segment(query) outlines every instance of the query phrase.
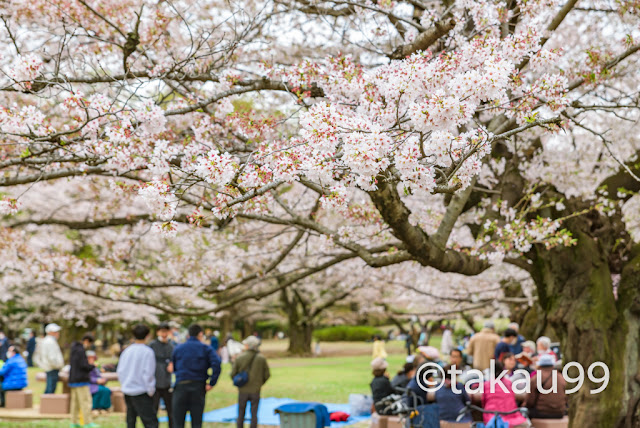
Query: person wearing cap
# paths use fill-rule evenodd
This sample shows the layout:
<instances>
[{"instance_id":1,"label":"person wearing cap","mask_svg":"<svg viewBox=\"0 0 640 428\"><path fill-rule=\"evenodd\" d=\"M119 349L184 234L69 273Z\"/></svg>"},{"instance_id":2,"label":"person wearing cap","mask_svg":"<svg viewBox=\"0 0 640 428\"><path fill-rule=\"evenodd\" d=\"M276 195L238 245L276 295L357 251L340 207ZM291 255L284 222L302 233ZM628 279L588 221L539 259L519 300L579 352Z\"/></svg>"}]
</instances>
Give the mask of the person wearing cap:
<instances>
[{"instance_id":1,"label":"person wearing cap","mask_svg":"<svg viewBox=\"0 0 640 428\"><path fill-rule=\"evenodd\" d=\"M471 355L473 359L473 368L482 371L490 367L490 361L494 356L496 345L500 342L500 338L494 331L495 327L493 322L487 321L481 331L473 335L469 341L466 351L467 355Z\"/></svg>"},{"instance_id":2,"label":"person wearing cap","mask_svg":"<svg viewBox=\"0 0 640 428\"><path fill-rule=\"evenodd\" d=\"M90 374L96 366L89 364L86 352L94 342L93 336L86 334L81 341L76 341L72 343L70 354L70 369L68 383L70 390L70 410L72 422L72 427L83 427L95 426L91 421L92 398L90 390Z\"/></svg>"},{"instance_id":3,"label":"person wearing cap","mask_svg":"<svg viewBox=\"0 0 640 428\"><path fill-rule=\"evenodd\" d=\"M34 363L39 367L46 372L46 381L45 394L51 394L55 393L58 381L59 373L60 369L64 366L64 359L59 345L57 341L60 335L61 327L54 323L50 323L45 328L46 336L37 345L34 357Z\"/></svg>"},{"instance_id":4,"label":"person wearing cap","mask_svg":"<svg viewBox=\"0 0 640 428\"><path fill-rule=\"evenodd\" d=\"M374 377L370 384L374 406L377 413L380 414L384 414L384 409L378 404L386 397L395 393L395 392L388 377L387 371L388 363L384 358L378 357L371 362L372 373Z\"/></svg>"},{"instance_id":5,"label":"person wearing cap","mask_svg":"<svg viewBox=\"0 0 640 428\"><path fill-rule=\"evenodd\" d=\"M149 345L154 352L156 361L155 377L156 381L156 391L153 397L153 404L156 415L159 408L160 398L164 401L168 417L168 426L173 428L172 399L171 378L173 371L173 365L171 361L174 348L174 344L169 341L169 337L171 329L168 323L162 323L157 327L156 334L156 339L152 341Z\"/></svg>"},{"instance_id":6,"label":"person wearing cap","mask_svg":"<svg viewBox=\"0 0 640 428\"><path fill-rule=\"evenodd\" d=\"M194 324L188 328L188 339L174 349L172 357L173 368L176 376L176 383L172 400L174 428L184 428L187 411L191 416L191 428L198 428L202 427L202 420L204 411L206 392L210 391L216 384L221 370L221 364L220 359L210 346L203 343L204 333L201 326ZM208 372L210 368L212 372L209 377Z\"/></svg>"},{"instance_id":7,"label":"person wearing cap","mask_svg":"<svg viewBox=\"0 0 640 428\"><path fill-rule=\"evenodd\" d=\"M248 336L242 343L244 346L245 351L237 357L233 363L231 377L231 379L242 371L246 371L249 374L247 383L238 388L238 408L237 427L242 428L244 425L244 417L247 403L250 402L251 410L251 428L256 428L258 421L258 409L260 398L260 392L261 388L270 377L270 370L266 358L259 351L259 347L261 343L260 339L255 336Z\"/></svg>"},{"instance_id":8,"label":"person wearing cap","mask_svg":"<svg viewBox=\"0 0 640 428\"><path fill-rule=\"evenodd\" d=\"M545 419L562 419L566 413L567 408L566 381L560 372L554 368L555 362L553 356L546 354L539 357L537 365L538 369L532 376L530 380L531 392L528 396L526 402L526 406L529 410L529 416L532 418ZM551 392L540 392L551 390ZM553 385L557 386L553 389Z\"/></svg>"},{"instance_id":9,"label":"person wearing cap","mask_svg":"<svg viewBox=\"0 0 640 428\"><path fill-rule=\"evenodd\" d=\"M92 407L94 410L103 411L110 409L111 405L111 390L105 386L106 381L102 376L100 369L95 367L89 374L90 379L90 383L89 387L92 398ZM90 364L95 366L97 360L96 352L92 350L87 350L86 353L87 359Z\"/></svg>"}]
</instances>

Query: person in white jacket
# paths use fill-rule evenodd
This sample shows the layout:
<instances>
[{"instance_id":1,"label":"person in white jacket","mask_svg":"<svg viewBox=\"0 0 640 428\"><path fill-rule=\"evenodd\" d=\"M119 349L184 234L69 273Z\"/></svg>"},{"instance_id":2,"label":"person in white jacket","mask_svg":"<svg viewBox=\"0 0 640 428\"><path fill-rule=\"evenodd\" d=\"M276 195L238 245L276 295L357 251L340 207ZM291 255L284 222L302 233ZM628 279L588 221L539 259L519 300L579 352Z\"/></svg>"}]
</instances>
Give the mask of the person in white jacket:
<instances>
[{"instance_id":1,"label":"person in white jacket","mask_svg":"<svg viewBox=\"0 0 640 428\"><path fill-rule=\"evenodd\" d=\"M46 336L37 345L34 357L35 364L46 372L46 383L45 394L51 394L55 393L58 381L59 371L64 365L64 359L58 341L61 329L59 325L54 323L46 325L45 330Z\"/></svg>"}]
</instances>

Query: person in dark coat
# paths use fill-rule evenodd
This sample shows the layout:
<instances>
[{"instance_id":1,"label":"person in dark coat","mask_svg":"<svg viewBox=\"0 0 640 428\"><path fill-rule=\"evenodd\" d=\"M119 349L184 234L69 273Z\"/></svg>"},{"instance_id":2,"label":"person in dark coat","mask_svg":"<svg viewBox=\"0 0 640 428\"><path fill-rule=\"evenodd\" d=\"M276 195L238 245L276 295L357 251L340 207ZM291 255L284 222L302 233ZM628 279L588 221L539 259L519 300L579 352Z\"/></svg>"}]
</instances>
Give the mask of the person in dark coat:
<instances>
[{"instance_id":1,"label":"person in dark coat","mask_svg":"<svg viewBox=\"0 0 640 428\"><path fill-rule=\"evenodd\" d=\"M90 390L90 374L95 366L89 363L86 352L92 345L94 341L94 337L88 334L82 338L82 342L75 341L71 346L70 359L70 369L68 383L71 391L70 398L70 408L72 423L75 426L86 426L91 424L92 397Z\"/></svg>"},{"instance_id":2,"label":"person in dark coat","mask_svg":"<svg viewBox=\"0 0 640 428\"><path fill-rule=\"evenodd\" d=\"M566 413L567 409L567 396L565 392L566 382L561 372L554 368L554 361L552 356L548 355L542 355L538 362L538 369L530 379L531 391L527 398L526 406L529 410L529 414L531 418L546 419L562 419ZM552 389L552 385L556 385L555 392L543 393L538 390L538 381L542 390L546 391ZM536 378L540 376L540 381ZM555 383L553 377L555 377Z\"/></svg>"},{"instance_id":3,"label":"person in dark coat","mask_svg":"<svg viewBox=\"0 0 640 428\"><path fill-rule=\"evenodd\" d=\"M399 371L395 377L391 381L391 385L398 393L402 393L402 391L398 391L397 388L405 389L412 378L415 374L415 370L413 362L408 362L404 364L403 369Z\"/></svg>"},{"instance_id":4,"label":"person in dark coat","mask_svg":"<svg viewBox=\"0 0 640 428\"><path fill-rule=\"evenodd\" d=\"M203 344L204 334L201 326L194 324L188 328L189 339L174 349L172 358L173 366L176 377L176 384L173 396L173 408L174 428L184 428L186 415L188 411L191 416L191 428L201 428L206 394L217 382L221 369L221 360L209 345ZM211 376L208 372L211 367Z\"/></svg>"},{"instance_id":5,"label":"person in dark coat","mask_svg":"<svg viewBox=\"0 0 640 428\"><path fill-rule=\"evenodd\" d=\"M34 366L33 361L33 356L35 352L36 346L36 341L35 332L31 331L29 335L29 339L28 339L26 347L27 355L27 363L28 367L32 367Z\"/></svg>"},{"instance_id":6,"label":"person in dark coat","mask_svg":"<svg viewBox=\"0 0 640 428\"><path fill-rule=\"evenodd\" d=\"M390 395L395 393L387 374L386 371L388 364L383 358L376 358L371 363L372 370L374 377L370 384L375 409L378 414L384 414L384 411L379 404L381 400Z\"/></svg>"},{"instance_id":7,"label":"person in dark coat","mask_svg":"<svg viewBox=\"0 0 640 428\"><path fill-rule=\"evenodd\" d=\"M173 365L171 361L173 353L174 347L173 343L169 341L169 337L171 329L168 323L162 323L158 326L156 334L157 338L148 345L154 352L156 360L155 378L156 380L156 391L153 397L153 404L156 415L159 409L160 399L164 400L168 417L168 427L173 427L172 397L171 378L173 371Z\"/></svg>"}]
</instances>

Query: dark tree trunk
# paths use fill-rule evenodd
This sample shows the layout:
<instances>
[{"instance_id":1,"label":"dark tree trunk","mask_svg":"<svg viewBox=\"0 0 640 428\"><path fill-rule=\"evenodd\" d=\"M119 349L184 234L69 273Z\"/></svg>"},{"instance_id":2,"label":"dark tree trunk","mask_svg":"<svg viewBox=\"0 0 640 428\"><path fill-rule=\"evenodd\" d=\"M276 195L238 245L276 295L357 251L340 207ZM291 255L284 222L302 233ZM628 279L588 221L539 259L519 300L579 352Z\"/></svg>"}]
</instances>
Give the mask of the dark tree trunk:
<instances>
[{"instance_id":1,"label":"dark tree trunk","mask_svg":"<svg viewBox=\"0 0 640 428\"><path fill-rule=\"evenodd\" d=\"M569 418L571 428L594 427L636 427L638 422L635 414L640 390L638 383L638 353L640 326L638 291L640 287L640 256L637 251L619 258L616 247L621 234L611 228L611 224L597 224L600 230L594 230L594 224L577 219L570 228L578 242L576 246L558 248L551 251L538 247L532 256L533 264L532 275L537 286L539 301L549 323L558 335L562 345L563 362L575 361L581 364L585 371L585 382L579 391L570 396ZM591 382L586 374L590 365L595 362L603 362L609 367L611 381L603 392L593 395L589 391L600 386ZM612 270L622 272L616 298ZM598 369L595 376L602 376L602 371ZM570 372L570 376L576 376L576 372Z\"/></svg>"},{"instance_id":2,"label":"dark tree trunk","mask_svg":"<svg viewBox=\"0 0 640 428\"><path fill-rule=\"evenodd\" d=\"M289 334L290 339L289 344L288 353L294 355L310 355L311 351L313 330L313 324L306 322L300 324L290 325Z\"/></svg>"}]
</instances>

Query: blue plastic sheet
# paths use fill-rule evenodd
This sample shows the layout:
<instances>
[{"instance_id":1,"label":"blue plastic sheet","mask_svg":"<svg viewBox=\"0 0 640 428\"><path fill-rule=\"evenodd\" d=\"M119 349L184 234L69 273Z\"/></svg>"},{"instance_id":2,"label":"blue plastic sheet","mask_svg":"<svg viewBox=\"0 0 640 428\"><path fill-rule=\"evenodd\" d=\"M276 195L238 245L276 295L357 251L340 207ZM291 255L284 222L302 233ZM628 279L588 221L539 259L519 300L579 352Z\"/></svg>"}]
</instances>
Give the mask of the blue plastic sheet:
<instances>
[{"instance_id":1,"label":"blue plastic sheet","mask_svg":"<svg viewBox=\"0 0 640 428\"><path fill-rule=\"evenodd\" d=\"M258 422L261 425L280 426L279 415L274 413L275 409L284 404L295 403L300 401L287 398L276 398L271 397L267 398L261 398L259 405ZM203 421L208 422L228 423L236 421L238 410L237 404L223 408L214 410L204 413L203 417ZM354 424L363 421L370 420L371 414L366 416L350 417L348 421L344 422L331 422L331 428L337 428ZM323 403L326 406L329 413L340 411L350 414L350 408L349 404ZM247 423L250 421L250 404L247 404L245 419ZM167 421L166 416L159 419L162 423ZM186 420L190 420L189 415Z\"/></svg>"}]
</instances>

